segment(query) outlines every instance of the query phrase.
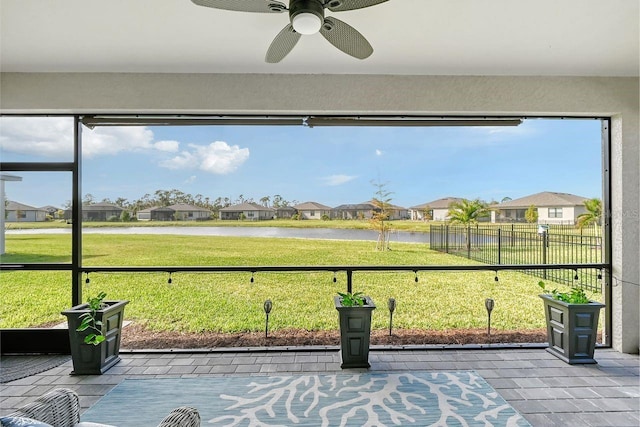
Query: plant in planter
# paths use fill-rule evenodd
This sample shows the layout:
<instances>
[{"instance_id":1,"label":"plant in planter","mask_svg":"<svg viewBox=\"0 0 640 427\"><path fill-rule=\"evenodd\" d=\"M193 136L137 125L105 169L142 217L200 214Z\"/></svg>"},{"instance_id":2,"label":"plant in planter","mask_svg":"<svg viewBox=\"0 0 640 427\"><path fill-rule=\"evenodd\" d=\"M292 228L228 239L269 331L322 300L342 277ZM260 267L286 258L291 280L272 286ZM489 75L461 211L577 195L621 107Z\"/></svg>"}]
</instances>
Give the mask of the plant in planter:
<instances>
[{"instance_id":1,"label":"plant in planter","mask_svg":"<svg viewBox=\"0 0 640 427\"><path fill-rule=\"evenodd\" d=\"M124 310L125 306L129 301L105 301L106 294L102 292L95 297L89 298L87 303L75 306L61 313L67 317L69 329L69 334L73 366L72 375L82 375L101 374L105 372L120 360L119 351Z\"/></svg>"},{"instance_id":2,"label":"plant in planter","mask_svg":"<svg viewBox=\"0 0 640 427\"><path fill-rule=\"evenodd\" d=\"M342 361L341 368L370 368L368 360L370 339L371 319L372 311L376 308L374 303L369 296L364 296L361 292L349 293L339 293L334 298L335 306L339 313L339 317L341 344L341 351Z\"/></svg>"},{"instance_id":3,"label":"plant in planter","mask_svg":"<svg viewBox=\"0 0 640 427\"><path fill-rule=\"evenodd\" d=\"M545 293L538 295L543 299L547 326L547 333L549 344L547 351L569 364L590 364L597 363L594 358L594 354L597 335L597 329L600 309L604 307L602 303L590 300L582 289L573 288L568 292L560 292L555 289L550 291L546 289L544 282L540 281L539 285Z\"/></svg>"}]
</instances>

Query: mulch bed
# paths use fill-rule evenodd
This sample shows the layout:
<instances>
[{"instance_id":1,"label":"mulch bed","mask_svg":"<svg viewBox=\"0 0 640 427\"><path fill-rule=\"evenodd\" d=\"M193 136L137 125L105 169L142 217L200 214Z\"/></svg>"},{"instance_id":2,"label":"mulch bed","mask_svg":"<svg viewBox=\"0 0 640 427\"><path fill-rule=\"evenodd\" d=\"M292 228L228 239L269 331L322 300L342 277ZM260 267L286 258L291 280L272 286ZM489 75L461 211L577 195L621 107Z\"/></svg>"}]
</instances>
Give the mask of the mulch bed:
<instances>
[{"instance_id":1,"label":"mulch bed","mask_svg":"<svg viewBox=\"0 0 640 427\"><path fill-rule=\"evenodd\" d=\"M265 347L284 346L338 346L340 342L339 331L311 331L295 329L272 331L266 339L264 332L251 332L230 334L209 332L196 333L164 332L149 331L140 325L132 324L124 329L122 338L121 349L189 349ZM371 334L371 345L394 345L392 346L445 344L456 345L464 344L529 343L543 343L547 342L546 329L537 329L518 331L493 331L488 337L486 329L473 329L438 331L407 329L394 329L391 337L388 330L374 330Z\"/></svg>"}]
</instances>

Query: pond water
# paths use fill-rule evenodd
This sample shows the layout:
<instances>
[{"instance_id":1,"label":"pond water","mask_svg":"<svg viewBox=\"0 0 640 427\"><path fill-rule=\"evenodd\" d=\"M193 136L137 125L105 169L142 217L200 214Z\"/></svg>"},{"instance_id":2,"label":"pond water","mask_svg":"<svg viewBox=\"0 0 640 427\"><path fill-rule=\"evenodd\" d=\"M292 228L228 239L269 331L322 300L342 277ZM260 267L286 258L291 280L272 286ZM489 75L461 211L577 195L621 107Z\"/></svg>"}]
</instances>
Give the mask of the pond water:
<instances>
[{"instance_id":1,"label":"pond water","mask_svg":"<svg viewBox=\"0 0 640 427\"><path fill-rule=\"evenodd\" d=\"M378 233L373 230L347 229L315 228L256 227L114 227L112 228L83 228L83 234L137 234L211 236L265 237L270 238L291 238L337 240L377 240ZM390 233L390 242L418 243L429 244L429 233L395 231ZM30 229L28 230L7 230L6 234L71 234L71 229Z\"/></svg>"}]
</instances>

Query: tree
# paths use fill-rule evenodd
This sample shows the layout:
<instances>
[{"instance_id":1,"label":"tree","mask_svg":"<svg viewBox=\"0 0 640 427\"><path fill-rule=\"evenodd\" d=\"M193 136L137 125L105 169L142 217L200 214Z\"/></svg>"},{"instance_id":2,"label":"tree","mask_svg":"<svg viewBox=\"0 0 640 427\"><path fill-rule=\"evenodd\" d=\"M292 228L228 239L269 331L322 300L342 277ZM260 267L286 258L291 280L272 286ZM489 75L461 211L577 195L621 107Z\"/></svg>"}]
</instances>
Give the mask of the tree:
<instances>
[{"instance_id":1,"label":"tree","mask_svg":"<svg viewBox=\"0 0 640 427\"><path fill-rule=\"evenodd\" d=\"M463 199L456 202L452 202L449 206L448 214L450 223L463 225L468 227L477 224L479 219L489 216L490 212L486 203L477 199L473 200ZM471 241L466 231L465 233L466 247L468 252L471 248Z\"/></svg>"},{"instance_id":2,"label":"tree","mask_svg":"<svg viewBox=\"0 0 640 427\"><path fill-rule=\"evenodd\" d=\"M261 198L260 197L260 201L263 206L268 207L269 207L270 200L271 200L269 196L265 196Z\"/></svg>"},{"instance_id":3,"label":"tree","mask_svg":"<svg viewBox=\"0 0 640 427\"><path fill-rule=\"evenodd\" d=\"M156 198L160 206L164 206L163 207L172 205L171 204L171 196L169 191L165 190L157 190L155 193Z\"/></svg>"},{"instance_id":4,"label":"tree","mask_svg":"<svg viewBox=\"0 0 640 427\"><path fill-rule=\"evenodd\" d=\"M424 207L422 212L424 221L429 221L433 219L432 215L433 211L433 209L428 205Z\"/></svg>"},{"instance_id":5,"label":"tree","mask_svg":"<svg viewBox=\"0 0 640 427\"><path fill-rule=\"evenodd\" d=\"M371 203L375 206L375 208L370 221L372 226L378 233L378 239L376 247L376 250L381 251L390 250L388 237L390 229L391 228L388 220L390 216L391 200L391 195L393 193L386 190L386 183L375 182L371 182L377 189Z\"/></svg>"},{"instance_id":6,"label":"tree","mask_svg":"<svg viewBox=\"0 0 640 427\"><path fill-rule=\"evenodd\" d=\"M596 198L593 198L583 201L586 211L587 212L578 215L577 220L577 225L580 230L590 225L594 226L596 236L599 236L599 232L598 227L601 223L602 209L602 203L600 199Z\"/></svg>"},{"instance_id":7,"label":"tree","mask_svg":"<svg viewBox=\"0 0 640 427\"><path fill-rule=\"evenodd\" d=\"M88 193L84 196L82 203L84 205L90 205L94 203L95 198L92 194Z\"/></svg>"},{"instance_id":8,"label":"tree","mask_svg":"<svg viewBox=\"0 0 640 427\"><path fill-rule=\"evenodd\" d=\"M456 202L452 202L449 206L448 214L449 220L452 224L471 225L477 224L479 219L488 217L490 213L486 203L478 199L473 200L463 199Z\"/></svg>"},{"instance_id":9,"label":"tree","mask_svg":"<svg viewBox=\"0 0 640 427\"><path fill-rule=\"evenodd\" d=\"M538 211L535 205L530 205L528 209L526 210L525 215L525 220L529 223L537 223L538 219Z\"/></svg>"},{"instance_id":10,"label":"tree","mask_svg":"<svg viewBox=\"0 0 640 427\"><path fill-rule=\"evenodd\" d=\"M272 206L275 208L284 207L283 203L283 199L281 195L277 194L273 196Z\"/></svg>"},{"instance_id":11,"label":"tree","mask_svg":"<svg viewBox=\"0 0 640 427\"><path fill-rule=\"evenodd\" d=\"M121 212L120 219L122 222L127 222L131 221L131 215L129 211L125 210L124 210Z\"/></svg>"}]
</instances>

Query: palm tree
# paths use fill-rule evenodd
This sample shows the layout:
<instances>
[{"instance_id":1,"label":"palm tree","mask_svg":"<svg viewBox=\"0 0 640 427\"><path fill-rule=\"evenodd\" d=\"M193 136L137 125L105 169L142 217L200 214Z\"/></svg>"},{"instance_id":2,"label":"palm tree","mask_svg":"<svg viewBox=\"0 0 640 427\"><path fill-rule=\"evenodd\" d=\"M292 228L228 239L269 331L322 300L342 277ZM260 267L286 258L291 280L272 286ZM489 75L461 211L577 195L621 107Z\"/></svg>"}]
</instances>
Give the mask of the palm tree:
<instances>
[{"instance_id":1,"label":"palm tree","mask_svg":"<svg viewBox=\"0 0 640 427\"><path fill-rule=\"evenodd\" d=\"M602 203L600 199L596 198L593 198L583 201L586 211L587 212L578 215L577 220L577 227L581 230L586 227L590 225L594 226L595 233L597 238L599 235L598 226L600 225L602 212Z\"/></svg>"},{"instance_id":2,"label":"palm tree","mask_svg":"<svg viewBox=\"0 0 640 427\"><path fill-rule=\"evenodd\" d=\"M467 227L477 224L479 219L484 218L490 215L490 212L487 204L479 199L471 200L463 199L456 202L452 202L449 206L448 215L450 223L463 225ZM469 252L471 248L471 241L467 233L465 233L466 247Z\"/></svg>"},{"instance_id":3,"label":"palm tree","mask_svg":"<svg viewBox=\"0 0 640 427\"><path fill-rule=\"evenodd\" d=\"M478 220L489 216L490 212L487 204L479 199L471 200L463 199L456 202L452 202L449 206L448 214L449 220L452 224L471 225L477 224Z\"/></svg>"}]
</instances>

